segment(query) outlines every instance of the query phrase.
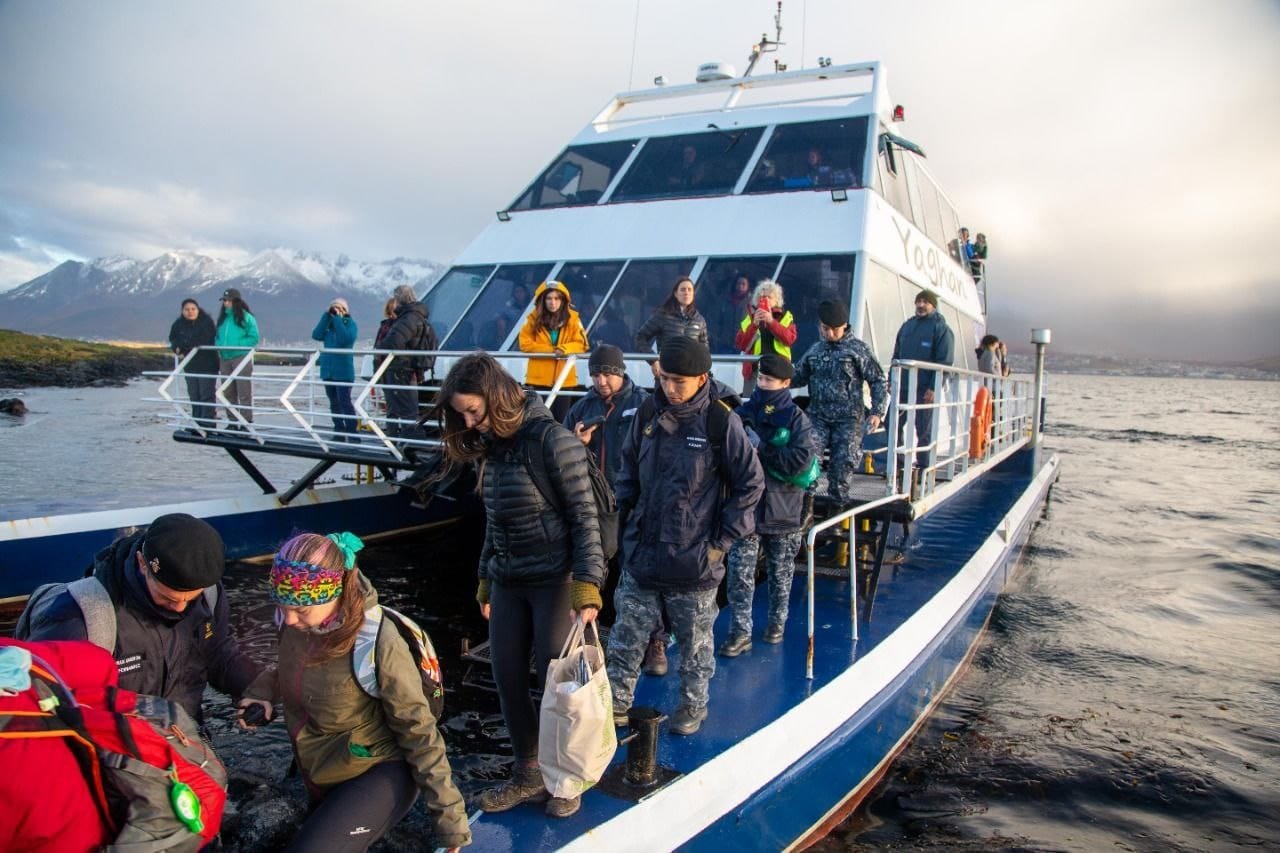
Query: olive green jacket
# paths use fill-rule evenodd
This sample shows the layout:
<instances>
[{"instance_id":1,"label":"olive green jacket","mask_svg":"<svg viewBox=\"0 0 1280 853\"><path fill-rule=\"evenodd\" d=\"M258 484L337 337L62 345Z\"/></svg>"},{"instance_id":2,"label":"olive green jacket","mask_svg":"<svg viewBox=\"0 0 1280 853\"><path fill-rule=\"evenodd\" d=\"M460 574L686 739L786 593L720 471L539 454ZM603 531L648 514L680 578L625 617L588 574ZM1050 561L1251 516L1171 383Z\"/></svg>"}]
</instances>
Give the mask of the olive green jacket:
<instances>
[{"instance_id":1,"label":"olive green jacket","mask_svg":"<svg viewBox=\"0 0 1280 853\"><path fill-rule=\"evenodd\" d=\"M284 703L284 714L300 769L309 783L323 790L356 777L382 761L404 759L409 765L434 822L438 845L445 847L463 846L472 841L463 799L453 782L444 742L428 706L410 649L396 630L385 621L377 641L378 679L381 699L368 696L354 678L351 653L321 661L309 660L318 637L303 631L287 628L281 629L277 667L264 673L244 692L247 697ZM378 596L366 578L360 576L366 608L374 606Z\"/></svg>"}]
</instances>

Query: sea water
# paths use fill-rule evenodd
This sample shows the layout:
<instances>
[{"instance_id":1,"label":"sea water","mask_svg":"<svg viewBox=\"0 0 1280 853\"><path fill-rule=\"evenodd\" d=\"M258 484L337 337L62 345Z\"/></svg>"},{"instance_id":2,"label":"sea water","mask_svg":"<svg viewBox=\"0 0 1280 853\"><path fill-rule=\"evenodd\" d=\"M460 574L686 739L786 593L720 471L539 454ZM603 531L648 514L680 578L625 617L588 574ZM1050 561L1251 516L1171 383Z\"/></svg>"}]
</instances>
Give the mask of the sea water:
<instances>
[{"instance_id":1,"label":"sea water","mask_svg":"<svg viewBox=\"0 0 1280 853\"><path fill-rule=\"evenodd\" d=\"M817 849L1068 849L1196 850L1280 846L1280 444L1280 383L1075 376L1050 376L1046 448L1062 456L1061 479L969 668L864 806ZM225 453L176 444L151 405L137 402L151 387L139 382L125 389L34 389L24 394L35 415L0 428L0 469L7 486L0 508L11 519L33 501L54 509L86 501L117 505L184 500L254 488ZM445 660L447 704L444 732L459 788L470 794L501 776L511 753L493 695L461 685L460 642L485 638L473 596L477 528L473 527L367 549L361 561L386 602L421 617ZM211 733L231 769L233 806L224 837L231 851L278 848L301 815L301 787L285 774L290 752L282 726L245 734L231 725L229 704L211 694ZM227 578L237 628L250 655L269 663L275 639L258 566L236 565ZM418 849L427 826L420 807L383 844L383 849ZM306 469L307 462L259 457L279 486Z\"/></svg>"}]
</instances>

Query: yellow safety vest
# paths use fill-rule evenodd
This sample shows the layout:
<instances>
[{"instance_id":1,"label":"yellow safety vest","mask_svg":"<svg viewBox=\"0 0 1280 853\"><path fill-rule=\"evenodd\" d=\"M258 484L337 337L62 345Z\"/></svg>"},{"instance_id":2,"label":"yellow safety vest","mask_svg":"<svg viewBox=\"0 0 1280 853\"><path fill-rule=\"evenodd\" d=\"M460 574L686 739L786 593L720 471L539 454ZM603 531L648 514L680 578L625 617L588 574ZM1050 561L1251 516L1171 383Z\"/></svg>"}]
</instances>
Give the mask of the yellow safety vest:
<instances>
[{"instance_id":1,"label":"yellow safety vest","mask_svg":"<svg viewBox=\"0 0 1280 853\"><path fill-rule=\"evenodd\" d=\"M776 353L791 361L791 348L775 336L771 335L773 342L773 348ZM753 343L751 354L757 356L761 355L763 334L757 334ZM745 332L753 323L753 313L748 313L742 320L740 326L740 332ZM779 321L779 325L787 327L793 324L793 318L791 313L788 309Z\"/></svg>"}]
</instances>

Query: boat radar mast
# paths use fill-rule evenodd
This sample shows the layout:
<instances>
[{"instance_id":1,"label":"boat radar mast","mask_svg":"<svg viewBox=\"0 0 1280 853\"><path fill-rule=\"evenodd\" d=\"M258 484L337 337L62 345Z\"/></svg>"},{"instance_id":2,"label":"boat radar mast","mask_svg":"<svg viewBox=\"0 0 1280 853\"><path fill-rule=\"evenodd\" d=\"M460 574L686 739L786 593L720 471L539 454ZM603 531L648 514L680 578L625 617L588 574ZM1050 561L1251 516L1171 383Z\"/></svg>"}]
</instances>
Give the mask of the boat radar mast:
<instances>
[{"instance_id":1,"label":"boat radar mast","mask_svg":"<svg viewBox=\"0 0 1280 853\"><path fill-rule=\"evenodd\" d=\"M761 41L753 46L748 64L742 77L749 77L762 54L776 51L778 47L784 44L781 40L782 24L781 25L782 1L778 1L774 19L775 25L775 40L770 40L766 33L762 34ZM779 65L775 59L775 71L786 71L785 65Z\"/></svg>"}]
</instances>

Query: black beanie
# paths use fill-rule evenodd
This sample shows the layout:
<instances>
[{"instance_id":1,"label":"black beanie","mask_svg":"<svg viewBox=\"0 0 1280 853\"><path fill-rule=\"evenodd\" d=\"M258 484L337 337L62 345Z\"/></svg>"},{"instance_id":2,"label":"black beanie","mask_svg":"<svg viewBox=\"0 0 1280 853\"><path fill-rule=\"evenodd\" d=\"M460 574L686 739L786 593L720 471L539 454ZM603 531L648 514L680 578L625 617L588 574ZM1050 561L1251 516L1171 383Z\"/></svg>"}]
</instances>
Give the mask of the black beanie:
<instances>
[{"instance_id":1,"label":"black beanie","mask_svg":"<svg viewBox=\"0 0 1280 853\"><path fill-rule=\"evenodd\" d=\"M224 545L217 531L206 522L187 514L168 514L155 519L144 535L141 552L155 580L174 591L193 591L214 585L221 580L225 566Z\"/></svg>"},{"instance_id":2,"label":"black beanie","mask_svg":"<svg viewBox=\"0 0 1280 853\"><path fill-rule=\"evenodd\" d=\"M771 353L761 356L757 364L759 373L781 380L789 380L793 378L794 368L790 360L781 355Z\"/></svg>"},{"instance_id":3,"label":"black beanie","mask_svg":"<svg viewBox=\"0 0 1280 853\"><path fill-rule=\"evenodd\" d=\"M680 336L668 338L661 348L659 355L659 362L663 371L674 375L690 377L699 376L710 372L712 365L710 352L706 345L692 338Z\"/></svg>"},{"instance_id":4,"label":"black beanie","mask_svg":"<svg viewBox=\"0 0 1280 853\"><path fill-rule=\"evenodd\" d=\"M928 290L923 290L918 293L913 301L925 301L931 304L936 308L938 305L938 299L936 294Z\"/></svg>"},{"instance_id":5,"label":"black beanie","mask_svg":"<svg viewBox=\"0 0 1280 853\"><path fill-rule=\"evenodd\" d=\"M827 300L820 303L818 311L819 320L826 326L833 329L842 327L849 323L849 309L847 303L841 300Z\"/></svg>"},{"instance_id":6,"label":"black beanie","mask_svg":"<svg viewBox=\"0 0 1280 853\"><path fill-rule=\"evenodd\" d=\"M622 376L626 376L626 366L622 351L619 347L609 344L600 344L592 353L589 359L589 371L590 375L601 374L610 374Z\"/></svg>"}]
</instances>

